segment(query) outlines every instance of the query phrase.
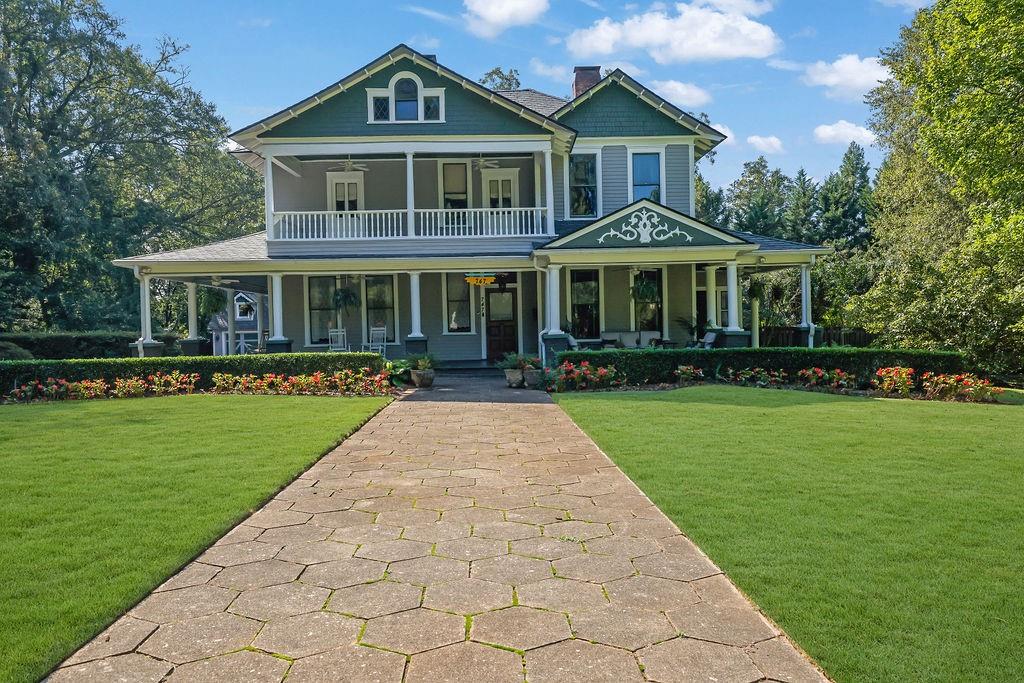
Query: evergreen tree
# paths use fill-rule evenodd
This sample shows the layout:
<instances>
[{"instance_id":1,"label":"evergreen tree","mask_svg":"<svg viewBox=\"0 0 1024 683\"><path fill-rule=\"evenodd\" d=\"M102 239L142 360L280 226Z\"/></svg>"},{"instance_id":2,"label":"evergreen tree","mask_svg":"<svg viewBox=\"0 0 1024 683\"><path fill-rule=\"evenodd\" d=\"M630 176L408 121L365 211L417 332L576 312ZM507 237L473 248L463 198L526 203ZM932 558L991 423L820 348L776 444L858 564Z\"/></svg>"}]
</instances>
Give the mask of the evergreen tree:
<instances>
[{"instance_id":1,"label":"evergreen tree","mask_svg":"<svg viewBox=\"0 0 1024 683\"><path fill-rule=\"evenodd\" d=\"M818 186L802 167L795 176L791 187L786 199L783 215L783 226L782 237L786 239L811 243L818 243L820 239L819 226Z\"/></svg>"},{"instance_id":2,"label":"evergreen tree","mask_svg":"<svg viewBox=\"0 0 1024 683\"><path fill-rule=\"evenodd\" d=\"M838 171L829 175L822 184L819 194L820 212L820 239L838 248L865 247L870 237L870 231L868 223L871 201L870 167L866 161L863 148L855 142L850 143Z\"/></svg>"},{"instance_id":3,"label":"evergreen tree","mask_svg":"<svg viewBox=\"0 0 1024 683\"><path fill-rule=\"evenodd\" d=\"M781 237L784 230L784 222L783 217L786 199L792 181L779 169L770 169L764 156L760 156L753 161L745 163L740 177L730 185L726 193L728 207L729 227L738 230L753 232L768 236Z\"/></svg>"}]
</instances>

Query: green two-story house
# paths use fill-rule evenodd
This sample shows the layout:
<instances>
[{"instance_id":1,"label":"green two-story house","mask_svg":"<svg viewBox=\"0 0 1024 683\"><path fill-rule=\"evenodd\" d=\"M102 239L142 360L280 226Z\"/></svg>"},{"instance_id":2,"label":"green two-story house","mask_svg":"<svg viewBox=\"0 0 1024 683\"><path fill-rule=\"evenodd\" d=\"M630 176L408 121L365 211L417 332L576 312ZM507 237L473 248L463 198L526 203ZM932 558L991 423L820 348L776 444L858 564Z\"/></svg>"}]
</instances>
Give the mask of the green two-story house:
<instances>
[{"instance_id":1,"label":"green two-story house","mask_svg":"<svg viewBox=\"0 0 1024 683\"><path fill-rule=\"evenodd\" d=\"M755 271L800 267L803 287L803 328L813 340L810 304L810 264L827 249L718 228L694 219L694 163L724 140L724 135L675 106L618 69L602 77L599 66L577 67L571 101L532 90L494 91L443 66L436 59L401 44L336 83L231 135L238 158L265 176L266 226L244 237L176 251L132 256L114 262L135 271L141 286L142 320L141 353L160 353L151 331L149 291L153 277L185 283L189 293L190 326L186 349L199 338L194 294L199 285L249 293L256 304L256 324L266 351L338 349L380 344L388 357L428 351L443 361L487 363L510 351L547 354L570 345L674 345L691 341L695 329L715 331L716 344L739 346L757 344L743 322L742 278ZM224 353L251 347L227 342Z\"/></svg>"}]
</instances>

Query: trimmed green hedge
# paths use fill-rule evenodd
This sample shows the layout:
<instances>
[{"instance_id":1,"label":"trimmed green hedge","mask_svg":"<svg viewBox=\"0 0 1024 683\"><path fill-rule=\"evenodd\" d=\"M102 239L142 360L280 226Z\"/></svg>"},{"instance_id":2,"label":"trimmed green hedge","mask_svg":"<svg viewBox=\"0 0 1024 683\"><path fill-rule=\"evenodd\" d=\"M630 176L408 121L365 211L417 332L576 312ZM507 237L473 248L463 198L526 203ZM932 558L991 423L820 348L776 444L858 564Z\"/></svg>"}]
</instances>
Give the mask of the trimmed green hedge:
<instances>
[{"instance_id":1,"label":"trimmed green hedge","mask_svg":"<svg viewBox=\"0 0 1024 683\"><path fill-rule=\"evenodd\" d=\"M679 365L692 365L702 369L706 376L713 377L726 368L742 369L756 367L783 371L792 374L809 367L821 367L827 369L838 369L856 374L859 382L865 383L870 380L878 368L896 366L912 367L918 372L954 373L965 370L963 357L960 353L944 351L864 348L834 348L774 347L770 348L708 349L665 349L570 351L559 353L559 363L569 361L576 364L586 360L596 367L613 366L625 375L627 384L645 384L677 381L674 372Z\"/></svg>"},{"instance_id":2,"label":"trimmed green hedge","mask_svg":"<svg viewBox=\"0 0 1024 683\"><path fill-rule=\"evenodd\" d=\"M317 371L332 372L347 369L358 370L366 367L378 372L383 367L384 359L377 353L290 353L286 354L258 354L227 356L192 356L110 359L0 361L0 394L4 394L29 381L51 377L71 381L101 378L111 382L118 377L146 376L161 371L166 373L176 370L186 373L198 373L200 377L197 387L203 389L211 387L214 373L249 374L261 375L269 373L290 375L309 374Z\"/></svg>"},{"instance_id":3,"label":"trimmed green hedge","mask_svg":"<svg viewBox=\"0 0 1024 683\"><path fill-rule=\"evenodd\" d=\"M10 342L29 351L37 359L125 358L131 355L129 345L138 339L138 333L126 331L85 331L77 332L0 333L0 341ZM165 343L167 353L174 354L177 350L177 336L170 333L156 335L156 339Z\"/></svg>"}]
</instances>

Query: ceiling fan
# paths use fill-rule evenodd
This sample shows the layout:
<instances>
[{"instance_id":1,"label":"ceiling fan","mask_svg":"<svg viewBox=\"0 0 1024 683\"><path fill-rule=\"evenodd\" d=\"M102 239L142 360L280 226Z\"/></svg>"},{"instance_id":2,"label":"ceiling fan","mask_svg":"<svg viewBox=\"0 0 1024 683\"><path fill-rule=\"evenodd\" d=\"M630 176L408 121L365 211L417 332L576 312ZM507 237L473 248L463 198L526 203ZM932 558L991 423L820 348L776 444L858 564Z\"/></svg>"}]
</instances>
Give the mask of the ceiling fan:
<instances>
[{"instance_id":1,"label":"ceiling fan","mask_svg":"<svg viewBox=\"0 0 1024 683\"><path fill-rule=\"evenodd\" d=\"M222 278L218 276L213 276L211 279L211 286L217 287L228 284L238 284L241 280L233 279Z\"/></svg>"},{"instance_id":2,"label":"ceiling fan","mask_svg":"<svg viewBox=\"0 0 1024 683\"><path fill-rule=\"evenodd\" d=\"M329 168L328 171L343 171L347 172L354 171L368 171L369 167L364 163L359 163L355 162L350 158L346 158L341 164L341 165Z\"/></svg>"},{"instance_id":3,"label":"ceiling fan","mask_svg":"<svg viewBox=\"0 0 1024 683\"><path fill-rule=\"evenodd\" d=\"M481 157L473 160L473 166L475 170L499 168L499 162L495 159L485 159Z\"/></svg>"}]
</instances>

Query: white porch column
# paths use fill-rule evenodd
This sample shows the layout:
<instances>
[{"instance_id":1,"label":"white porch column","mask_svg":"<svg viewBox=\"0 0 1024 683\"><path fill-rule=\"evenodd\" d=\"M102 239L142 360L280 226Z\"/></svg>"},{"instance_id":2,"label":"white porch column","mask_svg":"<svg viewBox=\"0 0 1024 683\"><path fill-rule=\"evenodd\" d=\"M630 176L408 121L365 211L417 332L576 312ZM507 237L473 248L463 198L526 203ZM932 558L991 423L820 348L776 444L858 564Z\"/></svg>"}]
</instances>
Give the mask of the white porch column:
<instances>
[{"instance_id":1,"label":"white porch column","mask_svg":"<svg viewBox=\"0 0 1024 683\"><path fill-rule=\"evenodd\" d=\"M718 328L717 311L717 266L708 264L705 268L706 308L707 308L707 328Z\"/></svg>"},{"instance_id":2,"label":"white porch column","mask_svg":"<svg viewBox=\"0 0 1024 683\"><path fill-rule=\"evenodd\" d=\"M150 297L150 275L139 275L140 289L140 341L144 343L150 343L154 341L152 337L152 327Z\"/></svg>"},{"instance_id":3,"label":"white porch column","mask_svg":"<svg viewBox=\"0 0 1024 683\"><path fill-rule=\"evenodd\" d=\"M751 297L751 346L754 348L760 348L760 343L759 333L760 327L760 319L759 306L760 302L758 297Z\"/></svg>"},{"instance_id":4,"label":"white porch column","mask_svg":"<svg viewBox=\"0 0 1024 683\"><path fill-rule=\"evenodd\" d=\"M268 236L274 238L273 229L274 197L273 182L273 155L269 152L264 152L265 156L264 166L265 180L265 214L266 228Z\"/></svg>"},{"instance_id":5,"label":"white porch column","mask_svg":"<svg viewBox=\"0 0 1024 683\"><path fill-rule=\"evenodd\" d=\"M814 325L812 320L811 299L812 295L811 282L811 264L803 264L800 270L801 300L801 327L807 328L808 336L808 347L813 349L814 343Z\"/></svg>"},{"instance_id":6,"label":"white porch column","mask_svg":"<svg viewBox=\"0 0 1024 683\"><path fill-rule=\"evenodd\" d=\"M227 305L227 348L226 355L234 355L236 352L236 334L235 311L235 301L234 303L235 290L229 288L226 292L228 304Z\"/></svg>"},{"instance_id":7,"label":"white porch column","mask_svg":"<svg viewBox=\"0 0 1024 683\"><path fill-rule=\"evenodd\" d=\"M285 339L283 332L283 297L282 274L271 274L272 290L272 335L269 339L277 341Z\"/></svg>"},{"instance_id":8,"label":"white porch column","mask_svg":"<svg viewBox=\"0 0 1024 683\"><path fill-rule=\"evenodd\" d=\"M198 322L197 299L197 284L190 282L186 283L187 295L188 323L188 339L193 340L198 339Z\"/></svg>"},{"instance_id":9,"label":"white porch column","mask_svg":"<svg viewBox=\"0 0 1024 683\"><path fill-rule=\"evenodd\" d=\"M406 152L406 199L407 221L407 236L411 236L415 234L414 191L414 175L413 152Z\"/></svg>"},{"instance_id":10,"label":"white porch column","mask_svg":"<svg viewBox=\"0 0 1024 683\"><path fill-rule=\"evenodd\" d=\"M553 196L553 181L552 154L551 150L544 150L545 181L546 228L548 235L555 235L555 226Z\"/></svg>"},{"instance_id":11,"label":"white porch column","mask_svg":"<svg viewBox=\"0 0 1024 683\"><path fill-rule=\"evenodd\" d=\"M547 268L547 275L546 279L547 289L547 334L561 334L560 323L560 275L561 265L549 265Z\"/></svg>"},{"instance_id":12,"label":"white porch column","mask_svg":"<svg viewBox=\"0 0 1024 683\"><path fill-rule=\"evenodd\" d=\"M738 275L738 266L736 261L729 261L726 266L727 276L728 320L726 329L733 331L742 331L739 321L739 298Z\"/></svg>"},{"instance_id":13,"label":"white porch column","mask_svg":"<svg viewBox=\"0 0 1024 683\"><path fill-rule=\"evenodd\" d=\"M411 329L409 337L414 338L423 338L421 326L420 272L410 272L410 292L411 308L410 312L411 322Z\"/></svg>"}]
</instances>

